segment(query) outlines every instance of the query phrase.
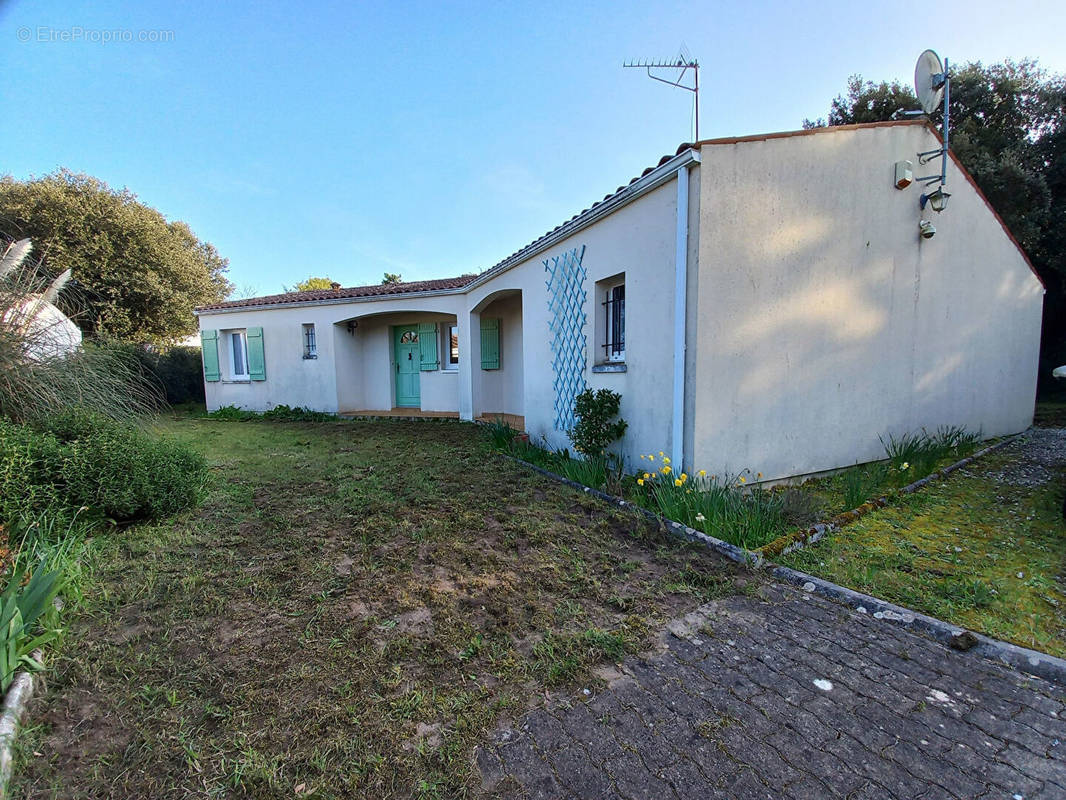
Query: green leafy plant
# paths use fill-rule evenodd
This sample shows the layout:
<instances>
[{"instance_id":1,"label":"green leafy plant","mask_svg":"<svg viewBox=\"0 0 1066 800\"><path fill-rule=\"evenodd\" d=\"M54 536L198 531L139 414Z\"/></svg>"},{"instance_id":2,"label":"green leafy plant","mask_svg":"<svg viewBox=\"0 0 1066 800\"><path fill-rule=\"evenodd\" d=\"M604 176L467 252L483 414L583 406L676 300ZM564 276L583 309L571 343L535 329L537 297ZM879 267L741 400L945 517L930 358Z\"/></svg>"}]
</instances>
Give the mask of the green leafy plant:
<instances>
[{"instance_id":1,"label":"green leafy plant","mask_svg":"<svg viewBox=\"0 0 1066 800\"><path fill-rule=\"evenodd\" d=\"M18 541L13 558L4 571L4 588L0 595L0 691L6 691L20 668L36 671L43 669L43 664L34 656L34 652L57 639L63 631L58 626L58 610L53 602L56 596L66 585L66 577L80 550L84 526L75 522L65 526L64 536L57 537L54 529L54 519L47 517L28 518L22 517L9 527L7 534Z\"/></svg>"},{"instance_id":2,"label":"green leafy plant","mask_svg":"<svg viewBox=\"0 0 1066 800\"><path fill-rule=\"evenodd\" d=\"M586 389L578 395L575 401L575 415L578 421L568 434L576 450L584 456L596 457L603 456L611 444L623 436L628 426L624 419L617 419L620 409L621 395L608 389Z\"/></svg>"},{"instance_id":3,"label":"green leafy plant","mask_svg":"<svg viewBox=\"0 0 1066 800\"><path fill-rule=\"evenodd\" d=\"M172 439L156 437L143 430L89 411L68 411L30 425L21 425L0 419L0 520L11 520L25 514L49 512L62 519L72 519L83 506L93 514L117 521L164 517L195 504L206 481L208 467L202 456L187 446Z\"/></svg>"},{"instance_id":4,"label":"green leafy plant","mask_svg":"<svg viewBox=\"0 0 1066 800\"><path fill-rule=\"evenodd\" d=\"M511 449L517 435L518 431L502 418L497 418L486 426L488 430L493 447L499 450L506 451Z\"/></svg>"},{"instance_id":5,"label":"green leafy plant","mask_svg":"<svg viewBox=\"0 0 1066 800\"><path fill-rule=\"evenodd\" d=\"M339 418L328 412L313 411L299 406L291 407L285 404L280 404L265 412L259 412L242 409L234 405L224 406L206 414L207 418L236 421L266 420L294 422L312 422L335 421Z\"/></svg>"}]
</instances>

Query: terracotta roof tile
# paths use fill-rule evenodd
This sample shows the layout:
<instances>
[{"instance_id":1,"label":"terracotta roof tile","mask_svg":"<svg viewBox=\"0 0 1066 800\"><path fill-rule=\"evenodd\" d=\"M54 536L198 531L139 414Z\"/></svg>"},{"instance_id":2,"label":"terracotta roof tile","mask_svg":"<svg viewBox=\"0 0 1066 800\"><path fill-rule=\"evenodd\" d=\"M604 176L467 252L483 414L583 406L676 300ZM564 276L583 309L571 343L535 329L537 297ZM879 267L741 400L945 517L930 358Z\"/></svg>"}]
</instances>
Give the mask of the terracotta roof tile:
<instances>
[{"instance_id":1,"label":"terracotta roof tile","mask_svg":"<svg viewBox=\"0 0 1066 800\"><path fill-rule=\"evenodd\" d=\"M376 297L455 289L461 288L475 279L476 275L471 274L450 278L390 284L381 284L333 289L294 292L230 301L198 307L197 311L205 311L247 307L256 307L355 298Z\"/></svg>"}]
</instances>

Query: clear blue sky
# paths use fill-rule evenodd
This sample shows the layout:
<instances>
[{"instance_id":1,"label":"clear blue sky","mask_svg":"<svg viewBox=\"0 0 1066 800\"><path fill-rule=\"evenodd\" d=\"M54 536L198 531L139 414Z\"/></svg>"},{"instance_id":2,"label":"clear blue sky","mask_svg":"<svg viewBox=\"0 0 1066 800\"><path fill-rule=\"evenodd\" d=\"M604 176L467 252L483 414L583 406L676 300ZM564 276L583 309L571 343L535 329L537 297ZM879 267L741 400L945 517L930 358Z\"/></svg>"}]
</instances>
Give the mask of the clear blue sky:
<instances>
[{"instance_id":1,"label":"clear blue sky","mask_svg":"<svg viewBox=\"0 0 1066 800\"><path fill-rule=\"evenodd\" d=\"M230 260L230 277L241 290L269 294L310 275L328 275L346 285L377 282L385 270L417 280L483 270L628 180L691 137L691 96L619 67L625 58L675 56L683 43L701 63L702 137L797 129L804 117L824 116L849 75L910 81L916 56L927 46L957 61L1034 57L1052 71L1066 72L1066 3L882 2L657 3L653 2L463 3L94 2L0 1L0 171L25 179L63 166L127 188L171 219L182 219ZM169 42L38 41L39 35L59 37L80 27L84 31L172 31Z\"/></svg>"}]
</instances>

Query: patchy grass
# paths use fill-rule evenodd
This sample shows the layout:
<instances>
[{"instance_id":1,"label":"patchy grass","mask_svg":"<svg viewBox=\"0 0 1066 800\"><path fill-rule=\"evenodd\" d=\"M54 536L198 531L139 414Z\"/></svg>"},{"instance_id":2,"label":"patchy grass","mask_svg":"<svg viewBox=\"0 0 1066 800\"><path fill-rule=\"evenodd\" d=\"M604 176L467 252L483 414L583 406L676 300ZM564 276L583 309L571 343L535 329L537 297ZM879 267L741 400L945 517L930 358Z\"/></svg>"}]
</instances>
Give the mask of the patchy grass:
<instances>
[{"instance_id":1,"label":"patchy grass","mask_svg":"<svg viewBox=\"0 0 1066 800\"><path fill-rule=\"evenodd\" d=\"M135 526L95 540L92 573L47 691L35 699L16 765L13 797L461 797L477 792L471 752L486 732L553 692L588 684L591 665L648 647L661 623L711 597L735 592L732 570L707 552L663 537L636 516L609 508L491 453L483 431L459 423L218 421L185 415L162 422L168 432L204 451L213 467L204 506L161 524Z\"/></svg>"},{"instance_id":2,"label":"patchy grass","mask_svg":"<svg viewBox=\"0 0 1066 800\"><path fill-rule=\"evenodd\" d=\"M781 557L781 563L986 634L1060 656L1066 656L1066 586L1063 579L1066 560L1066 529L1061 514L1063 499L1063 475L1037 486L1018 486L998 478L1009 474L1019 457L1013 447L988 455L972 465L834 533L809 548Z\"/></svg>"},{"instance_id":3,"label":"patchy grass","mask_svg":"<svg viewBox=\"0 0 1066 800\"><path fill-rule=\"evenodd\" d=\"M1035 409L1034 425L1038 427L1059 428L1066 428L1066 399L1056 399L1038 402Z\"/></svg>"}]
</instances>

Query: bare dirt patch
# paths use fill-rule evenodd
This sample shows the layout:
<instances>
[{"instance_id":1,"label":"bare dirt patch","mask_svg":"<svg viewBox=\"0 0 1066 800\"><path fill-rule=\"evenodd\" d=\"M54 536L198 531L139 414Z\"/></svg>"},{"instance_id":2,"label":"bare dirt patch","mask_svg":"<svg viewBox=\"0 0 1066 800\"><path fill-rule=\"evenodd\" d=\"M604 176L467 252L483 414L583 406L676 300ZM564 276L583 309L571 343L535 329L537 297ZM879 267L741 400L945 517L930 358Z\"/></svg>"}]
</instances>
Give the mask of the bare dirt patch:
<instances>
[{"instance_id":1,"label":"bare dirt patch","mask_svg":"<svg viewBox=\"0 0 1066 800\"><path fill-rule=\"evenodd\" d=\"M478 429L457 424L381 423L294 424L185 420L169 425L173 433L205 448L219 474L202 509L164 525L131 528L101 540L96 549L97 584L76 616L49 689L35 700L30 715L43 723L24 738L27 751L43 755L19 760L13 792L16 797L455 797L478 794L471 770L473 747L500 721L594 679L590 671L652 646L665 621L714 597L750 590L734 582L736 567L670 538L639 517L603 505L491 454Z\"/></svg>"}]
</instances>

